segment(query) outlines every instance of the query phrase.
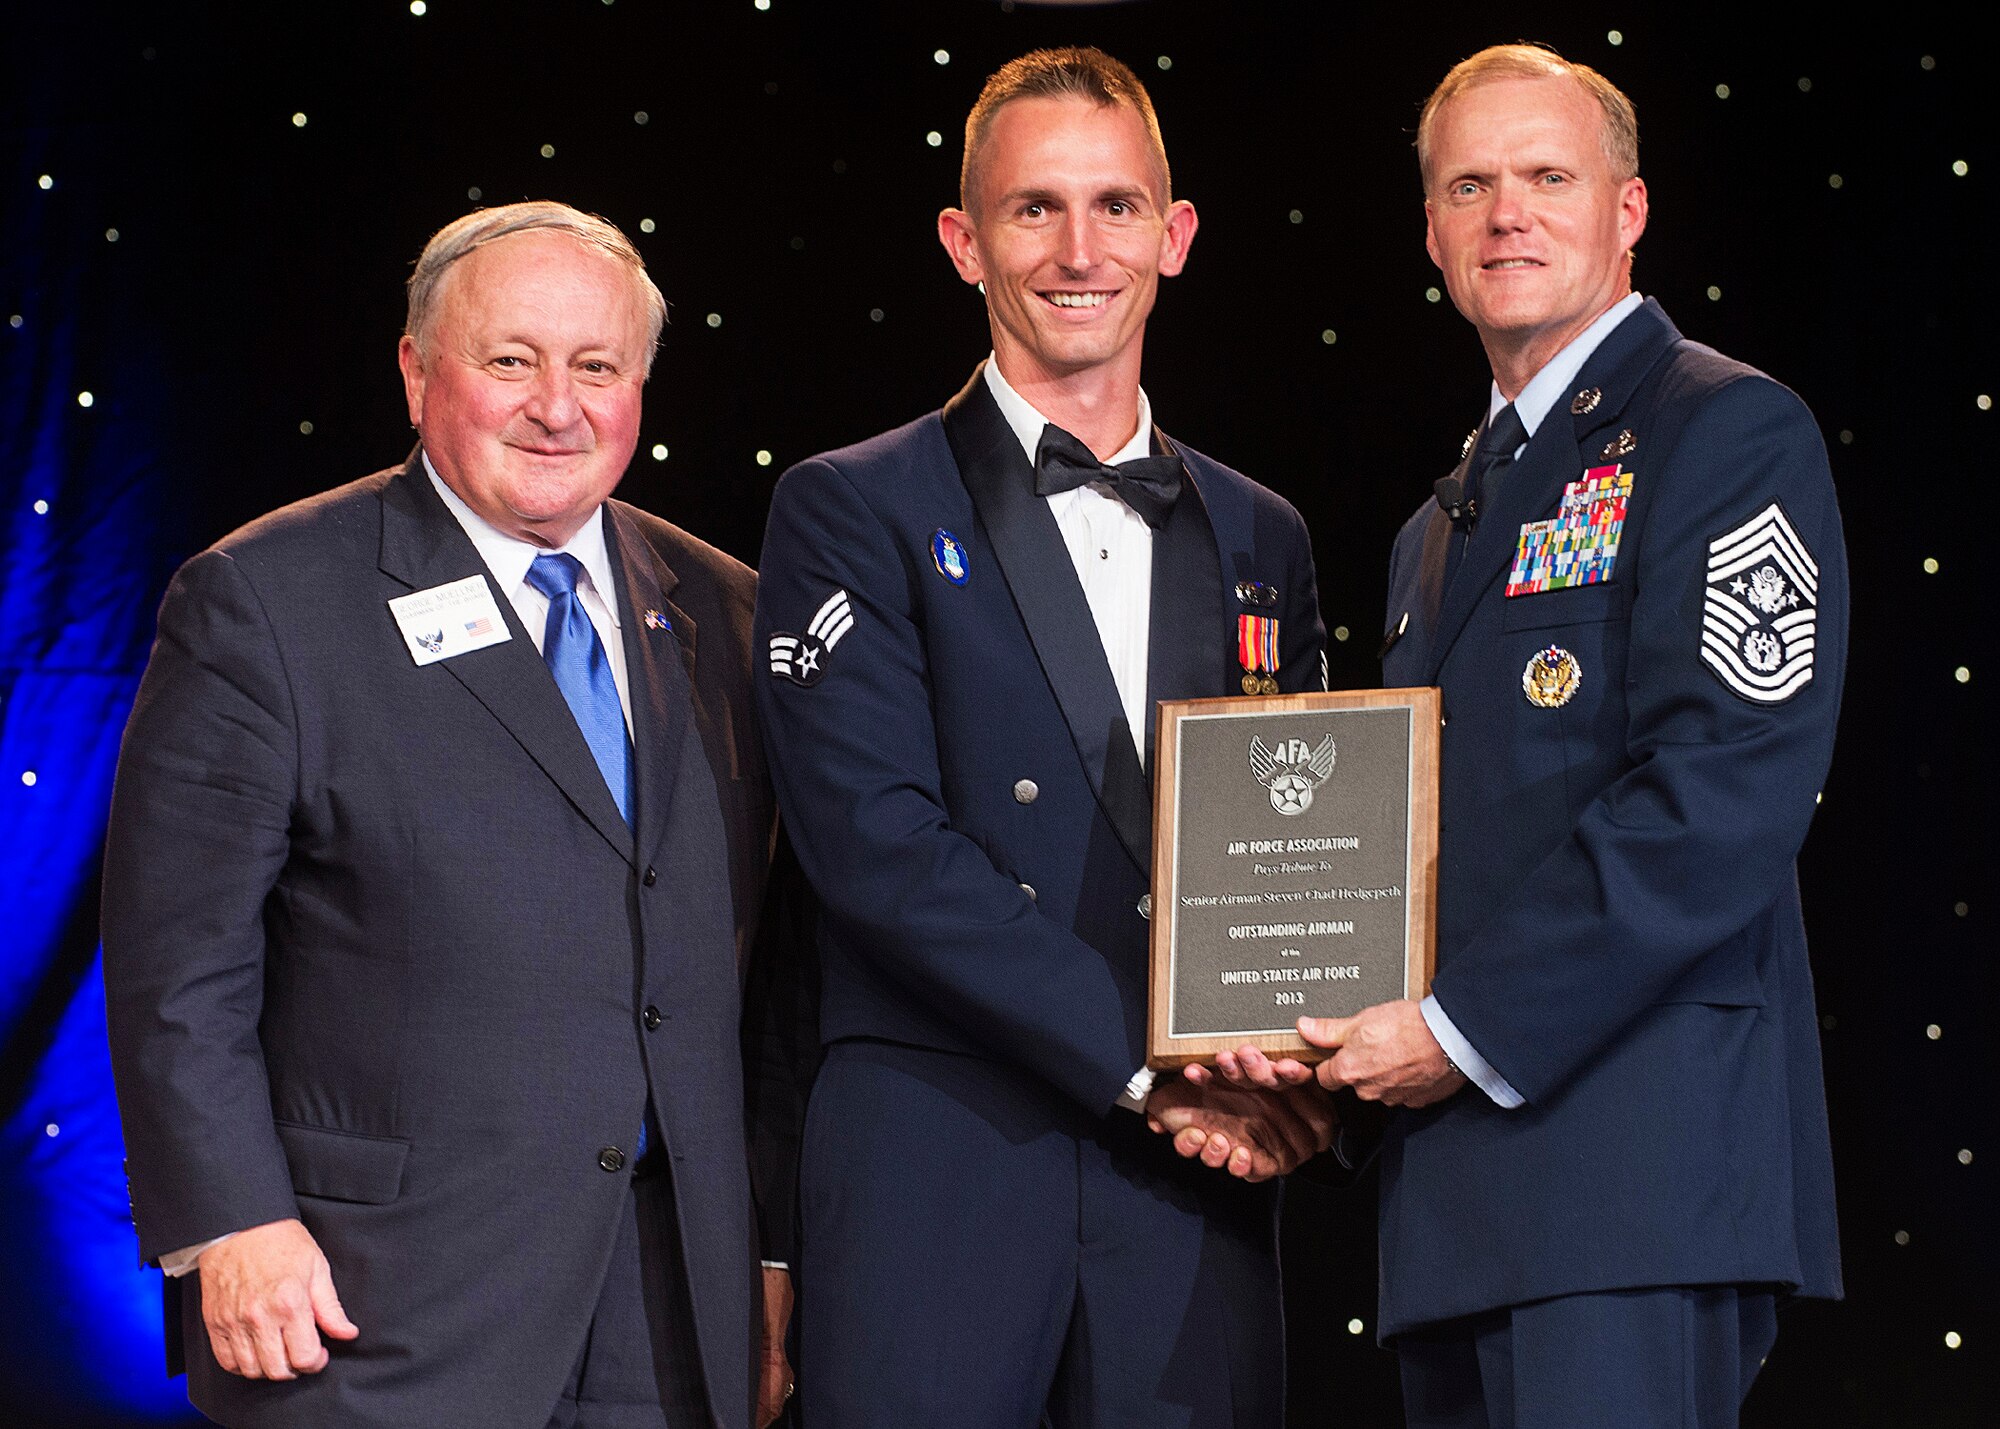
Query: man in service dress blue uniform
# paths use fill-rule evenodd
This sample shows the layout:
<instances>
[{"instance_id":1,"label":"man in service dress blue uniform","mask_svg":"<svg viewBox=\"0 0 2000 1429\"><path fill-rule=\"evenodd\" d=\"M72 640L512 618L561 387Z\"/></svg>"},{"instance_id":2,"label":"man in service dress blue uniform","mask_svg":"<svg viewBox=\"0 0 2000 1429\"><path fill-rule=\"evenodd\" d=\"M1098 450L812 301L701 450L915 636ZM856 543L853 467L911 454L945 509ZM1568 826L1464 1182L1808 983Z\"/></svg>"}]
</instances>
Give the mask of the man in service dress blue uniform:
<instances>
[{"instance_id":1,"label":"man in service dress blue uniform","mask_svg":"<svg viewBox=\"0 0 2000 1429\"><path fill-rule=\"evenodd\" d=\"M678 528L609 498L632 453L664 303L628 240L606 221L544 201L475 212L440 230L417 263L399 356L419 447L404 465L270 513L189 561L173 579L121 753L105 859L103 925L111 1042L141 1251L169 1271L193 1403L228 1426L639 1429L744 1426L776 1414L786 1380L776 1351L756 1378L760 1271L745 1142L770 1153L770 1186L789 1185L787 1118L747 1127L738 994L765 891L775 812L748 696L754 573ZM767 1199L765 1256L782 1256L790 1201ZM789 1300L783 1271L761 1276L774 1314Z\"/></svg>"},{"instance_id":2,"label":"man in service dress blue uniform","mask_svg":"<svg viewBox=\"0 0 2000 1429\"><path fill-rule=\"evenodd\" d=\"M769 663L757 690L784 819L823 907L822 1065L803 1148L800 1392L811 1425L1100 1426L1277 1425L1284 1390L1273 1185L1257 1182L1326 1146L1332 1120L1312 1098L1235 1098L1143 1074L1150 849L1149 749L1155 699L1322 687L1321 630L1309 543L1298 514L1276 495L1160 434L1139 385L1142 336L1160 278L1180 272L1197 224L1192 206L1174 200L1151 103L1128 68L1093 50L1027 55L992 77L968 121L960 208L941 214L939 235L964 281L983 285L994 354L939 414L790 469L775 493L764 550L756 636ZM1227 1175L1177 1158L1148 1122L1196 1136L1192 1121L1228 1135ZM1241 616L1276 636L1277 658L1237 662Z\"/></svg>"},{"instance_id":3,"label":"man in service dress blue uniform","mask_svg":"<svg viewBox=\"0 0 2000 1429\"><path fill-rule=\"evenodd\" d=\"M1760 373L1682 338L1659 306L1631 291L1631 254L1648 218L1632 105L1601 75L1533 46L1485 50L1453 69L1426 104L1418 134L1431 252L1459 309L1478 328L1494 377L1486 416L1460 464L1400 532L1391 566L1384 671L1389 686L1439 685L1444 705L1436 974L1431 995L1301 1027L1335 1053L1319 1079L1394 1105L1381 1154L1381 1334L1399 1350L1410 1425L1423 1429L1730 1426L1775 1337L1778 1298L1841 1293L1817 1023L1794 865L1830 761L1846 648L1846 574L1839 516L1821 435L1799 398ZM1273 1081L1273 1069L1246 1049L1228 1069Z\"/></svg>"}]
</instances>

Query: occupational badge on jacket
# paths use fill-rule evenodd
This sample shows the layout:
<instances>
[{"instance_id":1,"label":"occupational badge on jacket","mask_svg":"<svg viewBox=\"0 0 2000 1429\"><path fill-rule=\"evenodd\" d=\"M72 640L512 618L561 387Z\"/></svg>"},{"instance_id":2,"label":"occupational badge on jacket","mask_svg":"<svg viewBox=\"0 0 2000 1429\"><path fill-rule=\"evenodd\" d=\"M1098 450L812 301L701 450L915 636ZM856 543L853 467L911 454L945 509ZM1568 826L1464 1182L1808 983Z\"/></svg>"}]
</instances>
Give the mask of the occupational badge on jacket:
<instances>
[{"instance_id":1,"label":"occupational badge on jacket","mask_svg":"<svg viewBox=\"0 0 2000 1429\"><path fill-rule=\"evenodd\" d=\"M935 569L953 586L964 586L969 576L969 567L964 546L954 534L943 528L938 528L932 537L931 548Z\"/></svg>"},{"instance_id":2,"label":"occupational badge on jacket","mask_svg":"<svg viewBox=\"0 0 2000 1429\"><path fill-rule=\"evenodd\" d=\"M1777 704L1789 700L1812 679L1816 628L1818 566L1779 503L1774 501L1753 517L1710 541L1700 656L1729 691L1754 703Z\"/></svg>"},{"instance_id":3,"label":"occupational badge on jacket","mask_svg":"<svg viewBox=\"0 0 2000 1429\"><path fill-rule=\"evenodd\" d=\"M772 674L804 687L815 685L824 675L828 656L854 624L849 596L844 589L836 589L816 611L803 634L774 632L769 641L770 667Z\"/></svg>"},{"instance_id":4,"label":"occupational badge on jacket","mask_svg":"<svg viewBox=\"0 0 2000 1429\"><path fill-rule=\"evenodd\" d=\"M1523 524L1518 535L1516 553L1504 592L1508 598L1606 581L1614 569L1635 475L1614 464L1588 468L1580 479L1565 486L1557 517Z\"/></svg>"},{"instance_id":5,"label":"occupational badge on jacket","mask_svg":"<svg viewBox=\"0 0 2000 1429\"><path fill-rule=\"evenodd\" d=\"M1260 736L1252 736L1248 750L1249 765L1254 776L1268 790L1272 805L1281 815L1294 816L1305 813L1311 806L1315 790L1332 773L1336 758L1335 740L1329 733L1313 748L1296 738L1280 740L1275 749L1265 745Z\"/></svg>"},{"instance_id":6,"label":"occupational badge on jacket","mask_svg":"<svg viewBox=\"0 0 2000 1429\"><path fill-rule=\"evenodd\" d=\"M1558 708L1568 703L1581 685L1582 673L1580 664L1571 652L1556 646L1550 646L1536 653L1528 662L1522 676L1523 690L1529 702L1539 708Z\"/></svg>"}]
</instances>

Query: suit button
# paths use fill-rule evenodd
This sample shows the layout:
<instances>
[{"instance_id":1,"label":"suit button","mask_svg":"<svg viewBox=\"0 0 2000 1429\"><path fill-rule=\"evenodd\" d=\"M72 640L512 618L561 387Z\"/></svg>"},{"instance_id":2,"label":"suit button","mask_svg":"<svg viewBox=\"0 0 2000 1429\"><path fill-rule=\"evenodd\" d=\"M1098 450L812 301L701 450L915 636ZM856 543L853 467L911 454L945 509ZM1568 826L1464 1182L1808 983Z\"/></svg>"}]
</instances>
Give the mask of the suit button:
<instances>
[{"instance_id":1,"label":"suit button","mask_svg":"<svg viewBox=\"0 0 2000 1429\"><path fill-rule=\"evenodd\" d=\"M1033 886L1023 881L1019 886L1030 898L1032 902L1038 899L1037 893Z\"/></svg>"},{"instance_id":2,"label":"suit button","mask_svg":"<svg viewBox=\"0 0 2000 1429\"><path fill-rule=\"evenodd\" d=\"M626 1164L626 1154L617 1146L608 1146L601 1149L598 1158L598 1164L606 1173L615 1173L623 1169Z\"/></svg>"},{"instance_id":3,"label":"suit button","mask_svg":"<svg viewBox=\"0 0 2000 1429\"><path fill-rule=\"evenodd\" d=\"M642 1012L642 1023L647 1031L657 1030L664 1020L660 1011L657 1006L649 1005Z\"/></svg>"},{"instance_id":4,"label":"suit button","mask_svg":"<svg viewBox=\"0 0 2000 1429\"><path fill-rule=\"evenodd\" d=\"M1150 919L1152 908L1152 900L1149 892L1141 896L1136 906L1136 910L1143 919Z\"/></svg>"},{"instance_id":5,"label":"suit button","mask_svg":"<svg viewBox=\"0 0 2000 1429\"><path fill-rule=\"evenodd\" d=\"M642 876L642 882L645 887L652 887L658 882L658 876L655 867L648 866Z\"/></svg>"},{"instance_id":6,"label":"suit button","mask_svg":"<svg viewBox=\"0 0 2000 1429\"><path fill-rule=\"evenodd\" d=\"M1017 781L1013 786L1013 796L1018 803L1025 805L1033 803L1038 796L1039 792L1038 785L1032 780L1024 778Z\"/></svg>"}]
</instances>

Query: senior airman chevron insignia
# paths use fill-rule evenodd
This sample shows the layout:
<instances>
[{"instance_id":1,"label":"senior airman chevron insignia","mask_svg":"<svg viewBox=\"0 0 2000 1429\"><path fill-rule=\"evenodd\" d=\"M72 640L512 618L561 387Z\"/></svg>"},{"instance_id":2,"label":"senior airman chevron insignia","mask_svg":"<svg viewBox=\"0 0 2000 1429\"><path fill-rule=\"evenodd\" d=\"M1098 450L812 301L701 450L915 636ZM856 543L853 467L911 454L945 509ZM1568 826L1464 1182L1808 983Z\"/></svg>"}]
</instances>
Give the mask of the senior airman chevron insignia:
<instances>
[{"instance_id":1,"label":"senior airman chevron insignia","mask_svg":"<svg viewBox=\"0 0 2000 1429\"><path fill-rule=\"evenodd\" d=\"M806 687L816 684L825 672L825 659L853 625L854 620L848 595L843 589L837 589L816 611L803 635L775 631L769 639L770 667L772 674Z\"/></svg>"},{"instance_id":2,"label":"senior airman chevron insignia","mask_svg":"<svg viewBox=\"0 0 2000 1429\"><path fill-rule=\"evenodd\" d=\"M1810 682L1813 674L1818 566L1778 502L1773 502L1753 517L1710 541L1700 656L1726 688L1745 700L1766 704L1784 703Z\"/></svg>"}]
</instances>

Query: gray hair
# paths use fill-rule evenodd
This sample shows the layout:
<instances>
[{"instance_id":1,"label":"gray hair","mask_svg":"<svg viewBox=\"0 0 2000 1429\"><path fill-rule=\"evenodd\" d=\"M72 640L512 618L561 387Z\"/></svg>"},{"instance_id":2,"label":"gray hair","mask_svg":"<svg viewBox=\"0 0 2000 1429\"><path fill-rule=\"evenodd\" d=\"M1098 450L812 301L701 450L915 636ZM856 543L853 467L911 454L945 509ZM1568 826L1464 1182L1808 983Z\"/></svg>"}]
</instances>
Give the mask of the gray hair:
<instances>
[{"instance_id":1,"label":"gray hair","mask_svg":"<svg viewBox=\"0 0 2000 1429\"><path fill-rule=\"evenodd\" d=\"M648 311L649 330L644 369L649 376L655 350L667 316L665 300L630 240L610 221L559 202L540 200L476 210L439 229L426 244L409 279L405 333L422 348L435 310L442 281L452 266L478 248L514 234L537 231L561 232L604 252L631 271L643 294Z\"/></svg>"},{"instance_id":2,"label":"gray hair","mask_svg":"<svg viewBox=\"0 0 2000 1429\"><path fill-rule=\"evenodd\" d=\"M1429 97L1422 110L1416 140L1422 182L1427 195L1433 182L1432 141L1442 108L1464 92L1483 83L1509 79L1571 78L1601 107L1600 145L1615 178L1621 184L1637 175L1639 138L1636 111L1630 99L1601 73L1587 65L1566 59L1547 45L1518 43L1488 47L1454 66Z\"/></svg>"}]
</instances>

